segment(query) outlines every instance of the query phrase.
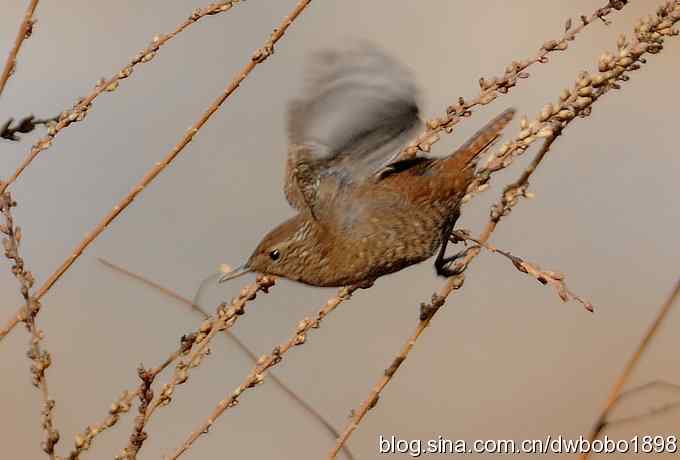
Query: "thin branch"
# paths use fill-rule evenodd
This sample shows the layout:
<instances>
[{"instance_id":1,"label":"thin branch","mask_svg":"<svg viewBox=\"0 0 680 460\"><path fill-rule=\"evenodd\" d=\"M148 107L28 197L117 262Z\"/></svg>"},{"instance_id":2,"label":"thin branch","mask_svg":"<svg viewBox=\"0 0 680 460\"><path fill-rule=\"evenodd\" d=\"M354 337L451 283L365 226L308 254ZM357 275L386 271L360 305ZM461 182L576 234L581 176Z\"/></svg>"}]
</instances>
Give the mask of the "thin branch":
<instances>
[{"instance_id":1,"label":"thin branch","mask_svg":"<svg viewBox=\"0 0 680 460\"><path fill-rule=\"evenodd\" d=\"M557 272L547 270L543 270L536 264L529 262L506 251L501 250L487 243L484 243L473 237L471 237L467 231L457 230L452 233L454 243L460 241L471 241L493 253L501 255L511 261L517 270L533 277L543 285L548 284L553 287L562 301L566 302L573 299L582 304L587 311L594 312L594 308L591 302L585 300L574 293L567 287L564 274Z\"/></svg>"},{"instance_id":2,"label":"thin branch","mask_svg":"<svg viewBox=\"0 0 680 460\"><path fill-rule=\"evenodd\" d=\"M71 254L49 277L37 292L36 297L39 301L74 263L97 237L103 233L107 228L161 172L166 169L191 141L199 131L230 96L237 90L239 86L258 64L263 63L274 51L274 45L281 39L288 28L312 0L302 0L295 8L291 14L284 19L274 31L263 47L255 51L249 61L195 123L191 127L182 138L167 154L163 159L154 165L132 189L129 193L118 202L113 208L78 245ZM0 341L22 320L22 313L20 309L0 331ZM2 190L9 184L5 183L0 189Z\"/></svg>"},{"instance_id":3,"label":"thin branch","mask_svg":"<svg viewBox=\"0 0 680 460\"><path fill-rule=\"evenodd\" d=\"M662 50L664 37L678 35L671 27L680 19L680 0L676 0L665 4L657 9L656 17L642 19L635 29L635 41L629 45L624 35L620 37L617 43L618 52L616 56L610 53L603 53L598 63L599 74L592 76L584 72L580 74L573 90L564 90L559 103L547 105L530 125L525 118L521 124L522 130L512 143L503 145L496 154L489 157L486 165L477 172L476 179L468 188L467 201L474 194L486 189L492 173L506 168L537 139L545 138L541 150L516 182L506 188L499 203L492 208L490 220L478 240L483 243L488 242L498 223L518 202L520 197L526 196L529 179L546 155L552 144L567 126L577 117L588 117L593 103L611 90L620 88L619 82L628 80L627 73L638 69L646 62L642 55L655 54ZM375 385L369 396L355 413L328 458L333 459L364 417L376 404L382 391L403 363L416 341L451 293L462 286L464 279L462 274L480 251L479 247L468 250L462 258L456 262L455 270L461 274L450 278L440 290L433 295L430 304L421 304L421 315L419 324L391 365Z\"/></svg>"},{"instance_id":4,"label":"thin branch","mask_svg":"<svg viewBox=\"0 0 680 460\"><path fill-rule=\"evenodd\" d=\"M680 295L680 280L678 278L672 292L663 304L653 322L643 337L640 343L626 364L621 374L617 379L611 388L609 396L602 410L597 418L594 426L589 435L589 441L596 440L609 423L608 418L609 414L616 406L624 393L622 392L623 388L628 380L664 321L667 317L674 303ZM589 453L583 453L580 459L584 460L589 457ZM680 2L678 2L678 8L680 11Z\"/></svg>"},{"instance_id":5,"label":"thin branch","mask_svg":"<svg viewBox=\"0 0 680 460\"><path fill-rule=\"evenodd\" d=\"M662 380L654 380L644 384L634 387L620 393L618 400L619 404L622 400L628 399L637 394L649 389L656 388L661 388L669 390L680 393L680 384L673 383Z\"/></svg>"},{"instance_id":6,"label":"thin branch","mask_svg":"<svg viewBox=\"0 0 680 460\"><path fill-rule=\"evenodd\" d=\"M43 404L41 424L44 432L43 450L51 459L55 459L54 448L59 439L59 432L54 428L53 413L55 402L50 398L46 376L46 371L51 364L51 354L40 346L45 334L37 328L35 321L35 317L39 308L39 301L32 295L30 291L34 284L34 275L26 269L24 261L19 252L22 236L21 229L15 224L11 209L17 205L8 191L0 194L0 212L4 218L4 223L0 225L0 233L5 235L2 242L5 256L12 264L11 271L20 285L20 293L24 300L24 323L31 334L29 349L27 354L32 363L30 371L33 377L32 384L40 390Z\"/></svg>"},{"instance_id":7,"label":"thin branch","mask_svg":"<svg viewBox=\"0 0 680 460\"><path fill-rule=\"evenodd\" d=\"M319 328L323 319L344 301L349 299L358 286L357 287L341 288L336 296L328 300L324 307L319 311L314 319L306 318L299 322L291 339L275 347L269 355L264 355L258 359L257 364L243 382L228 396L219 403L207 419L203 422L199 428L192 432L182 445L168 458L173 460L178 458L182 455L203 435L207 433L215 422L226 410L235 406L239 403L240 397L246 390L251 389L263 382L268 370L281 362L285 353L294 347L304 344L308 334L313 329Z\"/></svg>"},{"instance_id":8,"label":"thin branch","mask_svg":"<svg viewBox=\"0 0 680 460\"><path fill-rule=\"evenodd\" d=\"M141 381L137 394L140 401L138 410L139 414L135 419L133 430L129 438L129 443L121 455L117 456L115 460L133 460L137 458L137 455L147 437L147 433L144 431L145 425L145 419L144 415L150 403L152 402L154 394L151 388L155 376L152 372L148 372L141 364L138 370L138 375Z\"/></svg>"},{"instance_id":9,"label":"thin branch","mask_svg":"<svg viewBox=\"0 0 680 460\"><path fill-rule=\"evenodd\" d=\"M138 396L139 392L136 390L134 391L124 391L121 395L109 408L109 415L102 421L93 425L88 425L83 432L76 435L75 440L74 447L67 458L70 460L78 460L83 452L90 449L95 437L104 431L114 426L119 420L121 415L127 413L131 409L133 400Z\"/></svg>"},{"instance_id":10,"label":"thin branch","mask_svg":"<svg viewBox=\"0 0 680 460\"><path fill-rule=\"evenodd\" d=\"M442 132L451 133L454 126L463 119L471 116L473 108L489 104L500 95L506 94L522 80L529 78L528 68L538 63L544 64L549 62L548 54L567 50L569 42L575 40L578 33L594 22L602 21L606 26L610 24L605 18L613 12L622 10L629 0L608 0L606 5L595 10L589 17L581 14L578 26L573 27L571 17L566 21L563 34L559 39L545 41L534 56L520 61L514 61L508 65L501 76L479 79L480 93L475 97L469 100L459 97L457 104L448 107L444 116L440 118L433 118L427 121L424 132L406 147L400 155L404 159L414 157L419 151L429 152L434 144L439 140Z\"/></svg>"},{"instance_id":11,"label":"thin branch","mask_svg":"<svg viewBox=\"0 0 680 460\"><path fill-rule=\"evenodd\" d=\"M605 423L606 427L610 427L616 425L636 422L665 413L670 412L680 407L680 401L674 401L650 409L644 412L630 416L612 419L608 418ZM647 390L655 388L666 389L676 393L680 392L680 385L662 380L655 380L631 388L620 393L617 399L616 405L620 404L621 402Z\"/></svg>"},{"instance_id":12,"label":"thin branch","mask_svg":"<svg viewBox=\"0 0 680 460\"><path fill-rule=\"evenodd\" d=\"M153 400L154 393L151 387L156 377L166 368L180 357L189 353L199 337L199 332L181 336L179 349L173 353L160 365L154 369L145 369L141 363L137 370L138 376L141 382L137 390L133 392L139 398L140 402L138 410L139 414L135 419L132 433L129 438L129 443L122 453L116 459L134 460L147 437L147 433L144 430L146 422L145 414Z\"/></svg>"},{"instance_id":13,"label":"thin branch","mask_svg":"<svg viewBox=\"0 0 680 460\"><path fill-rule=\"evenodd\" d=\"M16 68L18 54L23 42L31 36L35 22L33 16L39 2L39 0L31 0L25 13L22 23L21 23L15 39L14 44L6 60L2 73L0 76L0 97L2 94L7 82L14 72Z\"/></svg>"},{"instance_id":14,"label":"thin branch","mask_svg":"<svg viewBox=\"0 0 680 460\"><path fill-rule=\"evenodd\" d=\"M168 34L155 36L150 44L133 58L123 69L107 80L102 79L98 81L92 93L76 102L71 110L67 110L62 113L57 124L48 130L48 134L36 142L27 156L22 162L11 177L5 181L0 183L0 193L4 191L19 178L22 173L40 153L52 145L54 138L65 128L76 122L82 121L88 113L94 100L104 92L114 91L118 88L120 81L130 76L137 64L146 63L153 59L161 46L204 17L228 11L241 0L230 0L211 4L207 7L194 10L190 17L181 24L172 32Z\"/></svg>"},{"instance_id":15,"label":"thin branch","mask_svg":"<svg viewBox=\"0 0 680 460\"><path fill-rule=\"evenodd\" d=\"M644 412L630 416L607 420L606 427L614 426L631 423L636 423L656 416L675 411L680 408L680 401L676 401L668 403L650 409Z\"/></svg>"},{"instance_id":16,"label":"thin branch","mask_svg":"<svg viewBox=\"0 0 680 460\"><path fill-rule=\"evenodd\" d=\"M113 270L123 274L144 284L151 287L189 307L200 315L204 319L209 319L210 315L199 305L184 297L172 290L161 285L160 284L99 257L97 260ZM326 429L333 439L336 439L339 435L338 431L313 407L284 383L283 381L274 374L270 372L270 378L294 403L298 405L315 419ZM257 355L248 348L232 331L225 329L224 334L227 338L237 345L238 348L249 357L254 364L257 364L258 359ZM349 449L345 449L345 453L350 460L354 458Z\"/></svg>"}]
</instances>

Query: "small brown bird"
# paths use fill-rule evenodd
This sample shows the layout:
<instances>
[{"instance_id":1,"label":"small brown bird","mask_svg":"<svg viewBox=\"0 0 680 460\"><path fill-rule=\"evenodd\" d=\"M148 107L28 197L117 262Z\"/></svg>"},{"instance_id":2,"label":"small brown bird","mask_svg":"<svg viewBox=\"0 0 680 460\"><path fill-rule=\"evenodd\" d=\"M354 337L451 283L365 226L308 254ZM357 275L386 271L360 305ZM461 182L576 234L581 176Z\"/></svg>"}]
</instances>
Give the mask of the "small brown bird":
<instances>
[{"instance_id":1,"label":"small brown bird","mask_svg":"<svg viewBox=\"0 0 680 460\"><path fill-rule=\"evenodd\" d=\"M446 245L459 214L460 202L474 176L475 158L491 144L513 117L514 109L507 110L490 122L454 153L444 158L417 157L400 161L399 152L421 129L416 87L408 70L370 45L363 45L343 51L328 51L315 56L307 73L307 81L301 97L291 102L288 113L289 146L284 189L288 202L300 212L267 234L244 265L221 277L220 282L251 272L274 275L316 286L341 286L371 283L377 278L428 259L439 249L435 264L437 273L443 277L453 274L448 267L453 258L445 258Z\"/></svg>"}]
</instances>

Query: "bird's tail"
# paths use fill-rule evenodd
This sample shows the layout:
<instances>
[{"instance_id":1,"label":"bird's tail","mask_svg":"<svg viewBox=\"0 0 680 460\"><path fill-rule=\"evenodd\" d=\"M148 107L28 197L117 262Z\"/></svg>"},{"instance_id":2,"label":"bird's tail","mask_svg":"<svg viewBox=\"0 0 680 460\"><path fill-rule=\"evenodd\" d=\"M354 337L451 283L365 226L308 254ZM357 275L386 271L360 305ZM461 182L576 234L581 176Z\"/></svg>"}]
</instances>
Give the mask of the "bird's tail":
<instances>
[{"instance_id":1,"label":"bird's tail","mask_svg":"<svg viewBox=\"0 0 680 460\"><path fill-rule=\"evenodd\" d=\"M445 170L460 172L469 167L478 156L483 152L500 136L502 131L509 123L513 118L516 112L515 108L509 108L496 117L479 130L463 145L450 156L443 161Z\"/></svg>"}]
</instances>

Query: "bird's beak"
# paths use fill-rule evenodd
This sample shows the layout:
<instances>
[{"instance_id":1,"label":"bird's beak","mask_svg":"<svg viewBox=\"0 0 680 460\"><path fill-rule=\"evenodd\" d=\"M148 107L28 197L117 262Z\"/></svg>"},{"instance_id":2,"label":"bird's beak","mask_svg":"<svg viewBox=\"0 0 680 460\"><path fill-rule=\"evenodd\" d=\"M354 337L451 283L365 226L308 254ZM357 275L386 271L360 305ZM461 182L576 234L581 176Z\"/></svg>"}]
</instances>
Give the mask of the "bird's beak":
<instances>
[{"instance_id":1,"label":"bird's beak","mask_svg":"<svg viewBox=\"0 0 680 460\"><path fill-rule=\"evenodd\" d=\"M229 272L222 275L219 280L219 284L236 278L251 272L251 270L247 263L240 266Z\"/></svg>"}]
</instances>

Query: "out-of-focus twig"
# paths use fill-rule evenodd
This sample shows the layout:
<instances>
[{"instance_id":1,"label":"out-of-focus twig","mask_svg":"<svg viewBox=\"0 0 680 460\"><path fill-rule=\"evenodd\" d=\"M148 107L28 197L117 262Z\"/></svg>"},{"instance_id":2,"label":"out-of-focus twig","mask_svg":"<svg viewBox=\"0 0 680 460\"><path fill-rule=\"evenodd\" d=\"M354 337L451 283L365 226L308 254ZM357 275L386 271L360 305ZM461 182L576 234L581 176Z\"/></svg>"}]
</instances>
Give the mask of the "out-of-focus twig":
<instances>
[{"instance_id":1,"label":"out-of-focus twig","mask_svg":"<svg viewBox=\"0 0 680 460\"><path fill-rule=\"evenodd\" d=\"M624 417L609 419L606 423L606 427L618 426L623 424L636 423L667 413L680 409L680 401L673 401L650 409L644 412Z\"/></svg>"},{"instance_id":2,"label":"out-of-focus twig","mask_svg":"<svg viewBox=\"0 0 680 460\"><path fill-rule=\"evenodd\" d=\"M655 380L642 384L621 392L618 398L619 403L624 400L628 399L634 396L647 390L654 389L652 388L666 389L680 394L680 384L673 383L662 380Z\"/></svg>"},{"instance_id":3,"label":"out-of-focus twig","mask_svg":"<svg viewBox=\"0 0 680 460\"><path fill-rule=\"evenodd\" d=\"M650 409L644 412L628 416L617 418L608 418L606 421L606 427L610 427L616 425L638 422L680 408L680 400L676 400ZM641 385L636 386L620 393L617 399L616 405L621 404L623 401L643 392L655 388L667 389L676 393L680 393L680 385L662 380L654 380Z\"/></svg>"},{"instance_id":4,"label":"out-of-focus twig","mask_svg":"<svg viewBox=\"0 0 680 460\"><path fill-rule=\"evenodd\" d=\"M30 291L34 284L34 276L26 267L24 261L19 252L22 237L21 228L16 225L13 218L12 209L16 204L9 192L0 193L0 213L4 218L4 223L0 224L0 233L4 234L2 242L5 256L12 264L11 271L20 284L20 293L24 300L24 323L31 334L29 348L27 355L31 361L32 384L40 390L43 403L41 424L44 432L44 439L42 443L42 448L49 456L51 460L55 458L54 448L59 439L59 432L54 428L53 413L55 401L50 398L46 376L46 371L51 364L51 354L40 345L44 335L37 327L35 320L36 313L39 309L39 301L32 295Z\"/></svg>"},{"instance_id":5,"label":"out-of-focus twig","mask_svg":"<svg viewBox=\"0 0 680 460\"><path fill-rule=\"evenodd\" d=\"M501 250L490 244L481 242L480 240L470 236L468 231L458 230L452 232L453 242L462 241L470 241L486 249L491 252L501 255L510 260L517 270L523 273L528 274L544 285L548 284L553 287L562 301L566 302L573 299L582 304L586 310L593 312L594 310L592 303L583 299L567 288L564 274L557 272L547 270L543 270L536 264L529 262L506 251Z\"/></svg>"},{"instance_id":6,"label":"out-of-focus twig","mask_svg":"<svg viewBox=\"0 0 680 460\"><path fill-rule=\"evenodd\" d=\"M17 121L14 125L14 118L10 118L0 126L0 137L12 141L19 141L20 139L19 134L23 134L31 132L41 125L49 127L56 125L59 119L59 116L44 119L36 118L32 115L29 115Z\"/></svg>"},{"instance_id":7,"label":"out-of-focus twig","mask_svg":"<svg viewBox=\"0 0 680 460\"><path fill-rule=\"evenodd\" d=\"M12 48L7 58L2 72L0 75L0 97L2 94L7 82L14 72L16 68L16 64L19 51L24 41L31 36L35 22L33 15L38 5L39 0L31 0L28 6L18 31Z\"/></svg>"},{"instance_id":8,"label":"out-of-focus twig","mask_svg":"<svg viewBox=\"0 0 680 460\"><path fill-rule=\"evenodd\" d=\"M477 171L476 177L468 189L467 199L487 188L492 173L506 168L534 142L544 137L542 148L518 180L506 187L499 203L492 207L490 219L485 229L477 239L482 243L486 244L502 218L510 213L521 197L526 197L529 179L547 154L553 143L567 126L577 117L590 116L592 104L609 91L620 88L619 82L627 81L629 72L636 70L646 61L642 56L660 52L663 48L664 37L676 36L677 32L672 27L680 18L680 0L663 3L657 10L655 15L640 20L634 29L635 40L631 43L622 35L617 42L618 54L606 52L599 58L597 74L591 75L585 72L580 73L574 88L564 90L558 103L546 105L534 122L523 119L521 125L522 130L513 142L502 145L498 151L489 157L485 165ZM452 292L463 285L463 273L474 258L479 254L480 247L469 249L456 263L454 270L460 274L450 278L440 290L433 295L430 304L422 304L419 324L391 365L375 385L368 397L356 411L328 458L333 459L366 415L377 403L381 392L391 380L424 330Z\"/></svg>"},{"instance_id":9,"label":"out-of-focus twig","mask_svg":"<svg viewBox=\"0 0 680 460\"><path fill-rule=\"evenodd\" d=\"M258 64L262 63L274 53L274 46L283 36L285 32L312 0L301 0L291 13L285 17L262 47L255 51L248 62L194 124L189 129L177 144L168 152L164 158L153 166L132 189L129 193L118 202L111 210L77 246L71 254L49 277L36 293L36 297L39 301L63 275L98 236L102 234L107 228L163 170L165 170L193 139L199 131L222 105L237 89ZM0 331L0 341L22 320L22 311L18 311ZM0 191L5 189L8 184L0 185ZM86 112L80 112L80 116Z\"/></svg>"},{"instance_id":10,"label":"out-of-focus twig","mask_svg":"<svg viewBox=\"0 0 680 460\"><path fill-rule=\"evenodd\" d=\"M597 438L609 424L608 416L621 399L623 388L625 385L664 321L667 317L673 305L680 295L680 279L678 279L671 293L660 309L657 315L636 349L626 364L621 374L614 383L612 387L608 398L603 408L597 418L593 428L588 436L591 442ZM589 457L589 453L583 453L580 459L584 460Z\"/></svg>"},{"instance_id":11,"label":"out-of-focus twig","mask_svg":"<svg viewBox=\"0 0 680 460\"><path fill-rule=\"evenodd\" d=\"M314 319L306 318L298 323L292 338L274 348L272 352L259 358L256 365L242 384L237 387L232 393L220 402L199 428L192 432L185 441L168 459L175 460L185 453L201 435L208 433L214 423L225 411L239 403L240 397L246 390L251 389L263 382L268 370L281 362L285 353L295 346L304 345L308 333L313 329L320 327L321 321L339 305L350 297L357 287L340 288L337 295L329 300L317 314Z\"/></svg>"},{"instance_id":12,"label":"out-of-focus twig","mask_svg":"<svg viewBox=\"0 0 680 460\"><path fill-rule=\"evenodd\" d=\"M200 315L204 319L209 319L210 315L199 305L184 297L174 291L163 286L141 275L137 274L110 262L102 258L97 258L101 263L115 271L121 273L155 289L189 307ZM271 380L289 397L322 425L335 440L339 435L336 429L313 407L273 373L270 373ZM232 331L225 329L223 334L231 341L256 364L258 360L257 355L240 340ZM354 458L349 449L345 449L345 453L350 460Z\"/></svg>"}]
</instances>

